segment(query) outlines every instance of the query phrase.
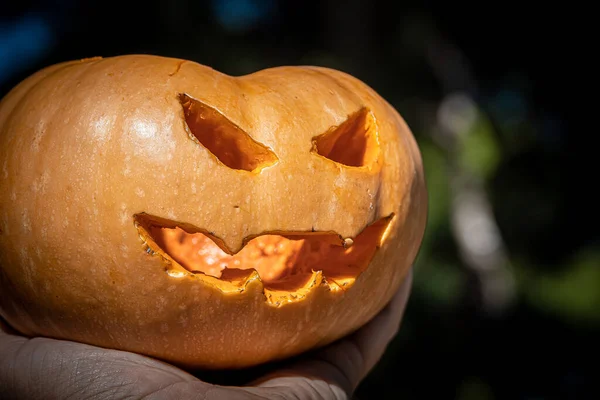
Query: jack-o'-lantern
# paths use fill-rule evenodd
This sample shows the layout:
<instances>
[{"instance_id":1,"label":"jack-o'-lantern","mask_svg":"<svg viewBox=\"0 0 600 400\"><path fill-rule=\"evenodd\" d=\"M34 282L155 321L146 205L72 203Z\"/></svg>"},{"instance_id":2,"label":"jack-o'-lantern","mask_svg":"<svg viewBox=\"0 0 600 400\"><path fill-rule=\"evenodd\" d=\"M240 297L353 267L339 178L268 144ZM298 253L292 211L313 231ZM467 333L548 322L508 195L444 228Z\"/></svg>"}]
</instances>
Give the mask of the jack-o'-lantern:
<instances>
[{"instance_id":1,"label":"jack-o'-lantern","mask_svg":"<svg viewBox=\"0 0 600 400\"><path fill-rule=\"evenodd\" d=\"M359 328L381 310L398 288L417 254L425 230L427 203L421 156L411 132L397 111L363 82L342 72L318 67L276 67L236 78L193 62L145 54L80 60L47 67L22 81L0 102L0 315L21 334L57 338L140 353L190 368L240 368L289 357L329 343Z\"/></svg>"}]
</instances>

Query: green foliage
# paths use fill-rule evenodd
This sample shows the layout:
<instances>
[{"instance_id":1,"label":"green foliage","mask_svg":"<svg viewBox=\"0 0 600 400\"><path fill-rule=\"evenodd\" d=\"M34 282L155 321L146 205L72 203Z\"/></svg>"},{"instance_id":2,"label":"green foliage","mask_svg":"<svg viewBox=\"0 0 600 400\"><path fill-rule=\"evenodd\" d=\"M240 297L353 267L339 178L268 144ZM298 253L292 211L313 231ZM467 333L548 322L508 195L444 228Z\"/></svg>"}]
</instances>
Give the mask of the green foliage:
<instances>
[{"instance_id":1,"label":"green foliage","mask_svg":"<svg viewBox=\"0 0 600 400\"><path fill-rule=\"evenodd\" d=\"M502 156L499 143L492 125L485 115L478 111L477 119L471 128L463 137L459 152L459 158L460 166L470 173L482 179L489 179L496 171Z\"/></svg>"},{"instance_id":2,"label":"green foliage","mask_svg":"<svg viewBox=\"0 0 600 400\"><path fill-rule=\"evenodd\" d=\"M446 306L457 306L460 296L463 292L466 281L464 273L457 265L434 257L428 257L423 259L415 270L414 279L414 289L422 293L433 302Z\"/></svg>"},{"instance_id":3,"label":"green foliage","mask_svg":"<svg viewBox=\"0 0 600 400\"><path fill-rule=\"evenodd\" d=\"M433 254L433 246L440 236L449 237L450 190L448 178L447 160L443 150L429 141L424 140L419 144L423 157L425 174L427 183L429 204L428 211L428 222L425 236L417 262L414 278L414 288L435 303L446 305L456 305L464 283L464 275L458 266L442 257L438 257ZM441 234L444 230L447 234Z\"/></svg>"},{"instance_id":4,"label":"green foliage","mask_svg":"<svg viewBox=\"0 0 600 400\"><path fill-rule=\"evenodd\" d=\"M464 380L461 384L458 389L457 398L459 400L493 400L494 398L493 392L491 388L488 384L481 380L476 377L469 377Z\"/></svg>"},{"instance_id":5,"label":"green foliage","mask_svg":"<svg viewBox=\"0 0 600 400\"><path fill-rule=\"evenodd\" d=\"M447 168L445 156L442 150L428 141L424 141L419 144L423 159L426 181L428 189L428 218L427 233L435 232L442 225L447 223L449 213L450 191L448 181Z\"/></svg>"},{"instance_id":6,"label":"green foliage","mask_svg":"<svg viewBox=\"0 0 600 400\"><path fill-rule=\"evenodd\" d=\"M600 324L600 318L600 258L600 250L587 250L576 255L568 268L564 268L561 272L552 274L548 272L522 277L521 282L521 289L527 301L533 305L573 323L585 323Z\"/></svg>"}]
</instances>

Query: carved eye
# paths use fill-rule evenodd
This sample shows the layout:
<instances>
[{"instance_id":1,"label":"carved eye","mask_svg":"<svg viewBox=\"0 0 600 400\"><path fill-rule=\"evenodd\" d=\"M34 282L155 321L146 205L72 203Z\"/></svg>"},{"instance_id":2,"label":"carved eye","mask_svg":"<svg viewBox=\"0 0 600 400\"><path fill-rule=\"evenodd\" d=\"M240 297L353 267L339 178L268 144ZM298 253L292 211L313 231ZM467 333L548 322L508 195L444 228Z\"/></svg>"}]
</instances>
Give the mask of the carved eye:
<instances>
[{"instance_id":1,"label":"carved eye","mask_svg":"<svg viewBox=\"0 0 600 400\"><path fill-rule=\"evenodd\" d=\"M313 138L313 144L312 151L335 162L348 166L355 167L361 167L370 165L376 161L379 155L379 144L377 127L375 119L372 113L367 108L364 108L351 115L341 125L331 128L328 132Z\"/></svg>"},{"instance_id":2,"label":"carved eye","mask_svg":"<svg viewBox=\"0 0 600 400\"><path fill-rule=\"evenodd\" d=\"M256 141L235 124L218 111L186 94L180 94L179 99L184 111L186 123L193 138L212 153L219 161L228 167L233 169L257 172L276 163L279 159L270 149Z\"/></svg>"}]
</instances>

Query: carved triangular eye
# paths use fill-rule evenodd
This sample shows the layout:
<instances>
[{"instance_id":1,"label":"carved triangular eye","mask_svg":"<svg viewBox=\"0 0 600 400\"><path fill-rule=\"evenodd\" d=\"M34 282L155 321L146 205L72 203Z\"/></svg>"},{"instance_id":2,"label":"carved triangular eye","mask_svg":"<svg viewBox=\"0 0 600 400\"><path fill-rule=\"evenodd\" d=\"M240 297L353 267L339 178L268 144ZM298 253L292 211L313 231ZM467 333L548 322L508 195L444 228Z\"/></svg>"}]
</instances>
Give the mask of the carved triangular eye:
<instances>
[{"instance_id":1,"label":"carved triangular eye","mask_svg":"<svg viewBox=\"0 0 600 400\"><path fill-rule=\"evenodd\" d=\"M218 111L186 94L180 94L179 98L184 111L185 120L191 134L198 142L212 153L218 160L229 168L257 172L276 163L279 159L270 149L256 141L235 124Z\"/></svg>"},{"instance_id":2,"label":"carved triangular eye","mask_svg":"<svg viewBox=\"0 0 600 400\"><path fill-rule=\"evenodd\" d=\"M349 116L341 125L332 128L327 132L314 138L312 151L335 162L348 166L357 167L361 167L370 165L376 161L380 153L377 127L375 119L373 115L366 107Z\"/></svg>"}]
</instances>

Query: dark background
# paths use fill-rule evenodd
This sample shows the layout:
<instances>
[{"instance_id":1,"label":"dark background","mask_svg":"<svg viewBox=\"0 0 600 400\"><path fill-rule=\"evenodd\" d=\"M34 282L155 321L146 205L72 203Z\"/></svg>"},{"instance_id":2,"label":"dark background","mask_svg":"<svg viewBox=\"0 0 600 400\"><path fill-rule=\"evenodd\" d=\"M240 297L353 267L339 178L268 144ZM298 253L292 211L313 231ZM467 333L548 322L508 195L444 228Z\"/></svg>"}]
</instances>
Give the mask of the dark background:
<instances>
[{"instance_id":1,"label":"dark background","mask_svg":"<svg viewBox=\"0 0 600 400\"><path fill-rule=\"evenodd\" d=\"M57 62L80 58L145 52L194 60L230 74L242 74L277 65L316 64L340 69L359 77L392 103L409 123L421 147L425 163L431 201L428 231L415 268L415 283L402 330L383 359L357 391L358 398L491 400L495 399L598 399L598 344L600 329L600 253L595 195L587 188L597 186L592 145L595 127L580 128L586 96L595 96L583 68L593 55L593 48L581 49L580 22L564 4L525 7L525 2L483 2L459 5L455 2L313 1L241 0L205 1L184 0L132 2L55 0L2 3L0 26L0 97L33 71Z\"/></svg>"}]
</instances>

